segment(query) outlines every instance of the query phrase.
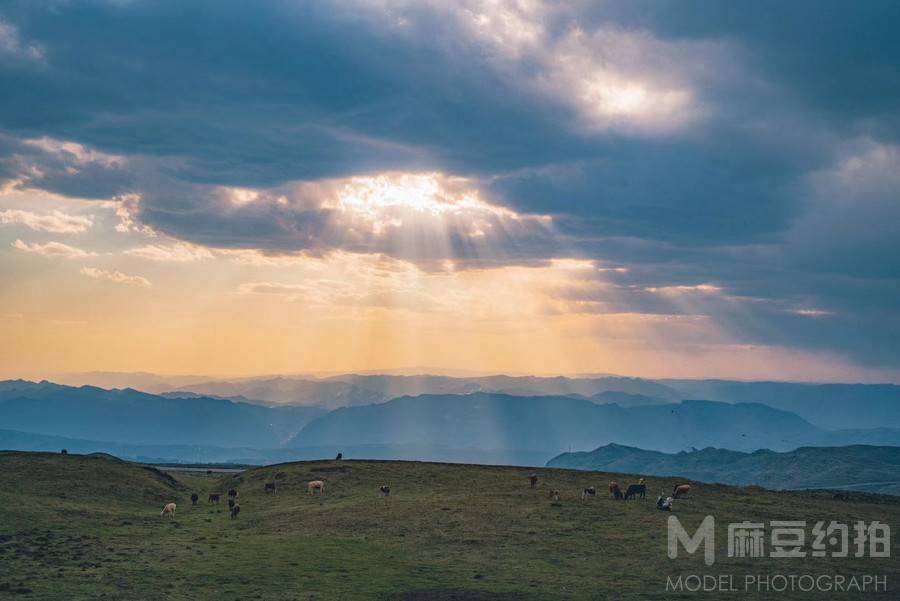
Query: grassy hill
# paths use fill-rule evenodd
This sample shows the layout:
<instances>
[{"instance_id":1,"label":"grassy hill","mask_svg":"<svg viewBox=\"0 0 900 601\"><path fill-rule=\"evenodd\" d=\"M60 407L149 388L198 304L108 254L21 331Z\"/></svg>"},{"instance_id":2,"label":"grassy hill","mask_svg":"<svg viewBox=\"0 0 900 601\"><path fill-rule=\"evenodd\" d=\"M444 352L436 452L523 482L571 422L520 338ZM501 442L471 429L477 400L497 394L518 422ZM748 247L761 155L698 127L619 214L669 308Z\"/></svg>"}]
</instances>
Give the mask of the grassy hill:
<instances>
[{"instance_id":1,"label":"grassy hill","mask_svg":"<svg viewBox=\"0 0 900 601\"><path fill-rule=\"evenodd\" d=\"M689 573L797 573L886 574L895 587L900 574L897 560L860 559L730 560L725 556L725 522L789 519L879 520L895 525L900 517L900 499L851 493L848 499L835 499L832 493L787 493L694 483L693 499L677 502L677 516L692 529L709 513L719 521L718 562L706 570L699 555L670 560L666 556L666 514L655 510L652 500L616 503L605 496L583 503L577 496L583 486L605 487L609 474L543 469L538 490L528 489L526 468L398 462L311 462L275 465L226 476L174 473L170 476L156 470L101 457L0 452L0 596L16 590L33 599L235 600L426 599L454 600L653 599L702 598L665 592L665 576ZM207 506L205 492L239 488L242 516L231 522L225 506ZM307 496L304 483L313 478L325 479L328 493L324 498ZM170 520L158 516L166 501L178 502L177 518ZM671 489L672 479L650 478L650 490ZM276 496L263 494L263 484L274 479L280 488ZM188 497L193 490L204 496L200 506L192 509ZM780 593L778 599L823 598L800 593ZM393 488L390 498L379 498L378 486L387 483ZM550 487L562 491L559 503L547 498ZM742 594L740 598L761 599L766 595ZM619 481L632 481L637 477L617 475ZM895 598L891 590L880 598Z\"/></svg>"}]
</instances>

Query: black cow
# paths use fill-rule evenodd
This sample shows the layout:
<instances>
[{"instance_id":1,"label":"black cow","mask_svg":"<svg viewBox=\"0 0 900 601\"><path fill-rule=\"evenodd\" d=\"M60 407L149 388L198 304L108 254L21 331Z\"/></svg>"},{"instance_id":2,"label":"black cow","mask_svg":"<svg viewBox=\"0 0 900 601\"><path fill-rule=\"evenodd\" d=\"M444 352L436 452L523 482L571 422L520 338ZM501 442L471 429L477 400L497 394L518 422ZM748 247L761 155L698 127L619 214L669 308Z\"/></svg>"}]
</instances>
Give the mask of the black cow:
<instances>
[{"instance_id":1,"label":"black cow","mask_svg":"<svg viewBox=\"0 0 900 601\"><path fill-rule=\"evenodd\" d=\"M642 484L630 484L627 489L624 496L624 500L628 500L629 498L634 499L638 496L642 499L644 499L646 495L646 485Z\"/></svg>"},{"instance_id":2,"label":"black cow","mask_svg":"<svg viewBox=\"0 0 900 601\"><path fill-rule=\"evenodd\" d=\"M230 515L231 519L234 519L239 515L241 508L239 504L234 504L230 511Z\"/></svg>"},{"instance_id":3,"label":"black cow","mask_svg":"<svg viewBox=\"0 0 900 601\"><path fill-rule=\"evenodd\" d=\"M233 499L228 499L228 505L230 510L234 508L236 504L235 500Z\"/></svg>"},{"instance_id":4,"label":"black cow","mask_svg":"<svg viewBox=\"0 0 900 601\"><path fill-rule=\"evenodd\" d=\"M210 493L208 496L208 503L217 504L220 502L221 493Z\"/></svg>"},{"instance_id":5,"label":"black cow","mask_svg":"<svg viewBox=\"0 0 900 601\"><path fill-rule=\"evenodd\" d=\"M532 489L536 488L538 480L538 478L537 474L532 473L529 477L530 486Z\"/></svg>"},{"instance_id":6,"label":"black cow","mask_svg":"<svg viewBox=\"0 0 900 601\"><path fill-rule=\"evenodd\" d=\"M341 452L339 452L336 457L336 460L342 460L342 458L343 456Z\"/></svg>"},{"instance_id":7,"label":"black cow","mask_svg":"<svg viewBox=\"0 0 900 601\"><path fill-rule=\"evenodd\" d=\"M390 487L386 485L382 485L381 487L380 485L380 492L381 496L385 497L390 495Z\"/></svg>"},{"instance_id":8,"label":"black cow","mask_svg":"<svg viewBox=\"0 0 900 601\"><path fill-rule=\"evenodd\" d=\"M197 506L199 499L199 495L196 493L192 493L191 497L190 498L193 506Z\"/></svg>"},{"instance_id":9,"label":"black cow","mask_svg":"<svg viewBox=\"0 0 900 601\"><path fill-rule=\"evenodd\" d=\"M276 484L273 482L269 483L265 483L265 493L267 494L272 493L270 494L275 494L277 493Z\"/></svg>"},{"instance_id":10,"label":"black cow","mask_svg":"<svg viewBox=\"0 0 900 601\"><path fill-rule=\"evenodd\" d=\"M590 497L596 497L596 488L592 486L590 487L583 488L582 497L583 501Z\"/></svg>"},{"instance_id":11,"label":"black cow","mask_svg":"<svg viewBox=\"0 0 900 601\"><path fill-rule=\"evenodd\" d=\"M237 490L235 489L229 489L227 493L228 497L231 498L237 498L238 494Z\"/></svg>"}]
</instances>

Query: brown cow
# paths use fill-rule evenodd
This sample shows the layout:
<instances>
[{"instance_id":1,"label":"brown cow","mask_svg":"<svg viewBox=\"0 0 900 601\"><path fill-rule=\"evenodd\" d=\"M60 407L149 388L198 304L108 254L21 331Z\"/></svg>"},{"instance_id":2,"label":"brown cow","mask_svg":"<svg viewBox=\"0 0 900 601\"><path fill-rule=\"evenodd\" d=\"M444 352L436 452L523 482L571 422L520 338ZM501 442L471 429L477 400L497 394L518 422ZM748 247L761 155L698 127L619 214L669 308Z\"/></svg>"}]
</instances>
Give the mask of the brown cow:
<instances>
[{"instance_id":1,"label":"brown cow","mask_svg":"<svg viewBox=\"0 0 900 601\"><path fill-rule=\"evenodd\" d=\"M553 501L558 502L560 498L559 494L559 490L553 489L554 490L550 490L548 495Z\"/></svg>"},{"instance_id":2,"label":"brown cow","mask_svg":"<svg viewBox=\"0 0 900 601\"><path fill-rule=\"evenodd\" d=\"M234 519L239 515L241 508L239 504L235 503L233 507L231 507L230 514L231 519Z\"/></svg>"},{"instance_id":3,"label":"brown cow","mask_svg":"<svg viewBox=\"0 0 900 601\"><path fill-rule=\"evenodd\" d=\"M165 505L160 515L164 517L164 516L168 515L173 518L175 514L176 508L176 503L172 502Z\"/></svg>"},{"instance_id":4,"label":"brown cow","mask_svg":"<svg viewBox=\"0 0 900 601\"><path fill-rule=\"evenodd\" d=\"M390 495L390 487L386 485L382 485L379 490L382 497L385 497Z\"/></svg>"},{"instance_id":5,"label":"brown cow","mask_svg":"<svg viewBox=\"0 0 900 601\"><path fill-rule=\"evenodd\" d=\"M313 494L316 492L321 495L325 495L325 485L324 481L320 480L309 481L307 487L307 494Z\"/></svg>"},{"instance_id":6,"label":"brown cow","mask_svg":"<svg viewBox=\"0 0 900 601\"><path fill-rule=\"evenodd\" d=\"M277 494L277 491L276 484L273 482L269 483L265 483L265 489L264 489L266 494Z\"/></svg>"},{"instance_id":7,"label":"brown cow","mask_svg":"<svg viewBox=\"0 0 900 601\"><path fill-rule=\"evenodd\" d=\"M614 480L609 482L609 490L610 492L616 500L622 499L623 495L619 485L617 481Z\"/></svg>"},{"instance_id":8,"label":"brown cow","mask_svg":"<svg viewBox=\"0 0 900 601\"><path fill-rule=\"evenodd\" d=\"M536 488L538 480L538 478L537 474L532 473L529 477L530 486L532 489Z\"/></svg>"},{"instance_id":9,"label":"brown cow","mask_svg":"<svg viewBox=\"0 0 900 601\"><path fill-rule=\"evenodd\" d=\"M672 497L676 499L687 495L691 489L691 486L688 484L676 484L673 488Z\"/></svg>"},{"instance_id":10,"label":"brown cow","mask_svg":"<svg viewBox=\"0 0 900 601\"><path fill-rule=\"evenodd\" d=\"M222 493L210 493L208 496L208 503L215 504L219 504L221 496Z\"/></svg>"}]
</instances>

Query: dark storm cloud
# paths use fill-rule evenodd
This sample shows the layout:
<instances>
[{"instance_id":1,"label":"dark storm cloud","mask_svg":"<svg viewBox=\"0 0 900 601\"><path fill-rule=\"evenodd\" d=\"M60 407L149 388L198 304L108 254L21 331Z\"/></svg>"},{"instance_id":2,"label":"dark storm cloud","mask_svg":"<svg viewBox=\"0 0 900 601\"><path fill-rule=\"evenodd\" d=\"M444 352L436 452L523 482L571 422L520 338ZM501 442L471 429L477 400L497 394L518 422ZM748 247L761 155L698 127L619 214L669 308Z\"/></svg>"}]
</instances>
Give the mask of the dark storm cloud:
<instances>
[{"instance_id":1,"label":"dark storm cloud","mask_svg":"<svg viewBox=\"0 0 900 601\"><path fill-rule=\"evenodd\" d=\"M0 9L0 178L73 196L103 199L132 191L142 195L136 218L177 238L214 246L280 251L345 249L434 262L447 252L468 261L528 262L567 254L628 267L627 274L602 274L621 287L596 294L616 310L707 314L740 339L840 352L869 362L897 366L900 326L896 304L900 259L896 236L900 129L900 5L894 2L711 3L639 1L544 7L533 14L514 14L509 29L490 36L439 4L278 2L7 2ZM495 237L485 243L468 236L463 224L452 224L443 247L422 246L429 235L412 232L422 256L407 256L400 247L338 231L333 212L310 199L284 204L277 197L290 182L343 178L386 171L437 171L470 178L488 200L519 212L554 215L555 235L498 222ZM651 86L650 117L597 114L576 77L631 77ZM717 286L720 293L667 297L646 289L703 285ZM263 201L237 207L222 186L257 188ZM44 138L78 143L102 157L24 142ZM529 25L540 26L540 39L529 42Z\"/></svg>"}]
</instances>

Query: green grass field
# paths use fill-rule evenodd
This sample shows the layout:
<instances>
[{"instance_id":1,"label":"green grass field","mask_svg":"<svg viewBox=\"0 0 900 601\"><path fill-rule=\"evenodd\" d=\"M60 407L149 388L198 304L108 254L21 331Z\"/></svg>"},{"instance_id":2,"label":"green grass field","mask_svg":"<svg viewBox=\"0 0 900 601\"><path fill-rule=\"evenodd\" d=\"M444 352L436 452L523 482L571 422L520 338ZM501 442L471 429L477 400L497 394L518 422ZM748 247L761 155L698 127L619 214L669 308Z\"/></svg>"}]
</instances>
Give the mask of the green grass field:
<instances>
[{"instance_id":1,"label":"green grass field","mask_svg":"<svg viewBox=\"0 0 900 601\"><path fill-rule=\"evenodd\" d=\"M646 501L616 502L606 497L609 474L541 469L539 489L531 490L526 479L530 469L421 463L360 461L292 463L255 469L237 474L167 473L106 458L0 452L0 597L47 599L219 600L492 599L785 599L900 598L900 551L895 541L890 558L727 559L725 524L744 520L881 521L896 527L900 516L900 498L853 494L845 501L827 492L793 493L694 483L691 499L677 502L676 513L691 532L708 513L717 519L717 563L706 569L699 554L672 560L666 558L666 513L655 510L655 495L676 481L651 477ZM889 591L873 595L806 593L666 593L666 576L706 573L886 575ZM205 493L238 488L242 510L238 520L230 520L227 505L209 506ZM321 478L327 482L326 497L307 496L305 482ZM178 503L175 520L159 517L164 502ZM599 498L582 503L579 490L593 484ZM277 480L278 495L264 495L264 482ZM390 484L392 496L379 498L379 485ZM547 497L551 487L562 491L558 504ZM190 492L201 494L200 506L191 508ZM638 477L614 475L619 482L634 482Z\"/></svg>"}]
</instances>

